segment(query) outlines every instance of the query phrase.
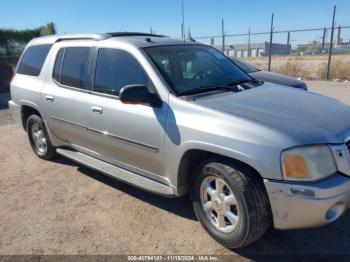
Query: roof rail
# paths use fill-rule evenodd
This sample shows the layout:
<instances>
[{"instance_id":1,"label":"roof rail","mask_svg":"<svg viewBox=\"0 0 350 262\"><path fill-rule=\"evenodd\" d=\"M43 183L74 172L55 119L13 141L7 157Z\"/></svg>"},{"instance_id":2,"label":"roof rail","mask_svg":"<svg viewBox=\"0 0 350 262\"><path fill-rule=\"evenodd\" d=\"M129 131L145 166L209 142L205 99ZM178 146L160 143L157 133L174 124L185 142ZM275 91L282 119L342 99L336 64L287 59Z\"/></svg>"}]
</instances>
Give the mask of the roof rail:
<instances>
[{"instance_id":1,"label":"roof rail","mask_svg":"<svg viewBox=\"0 0 350 262\"><path fill-rule=\"evenodd\" d=\"M55 42L58 42L68 40L97 40L95 41L104 40L109 38L112 37L108 34L93 33L91 34L76 34L62 35L57 38Z\"/></svg>"},{"instance_id":2,"label":"roof rail","mask_svg":"<svg viewBox=\"0 0 350 262\"><path fill-rule=\"evenodd\" d=\"M160 35L148 33L136 32L111 32L109 33L105 33L108 35L112 37L116 37L129 36L138 36L155 37L167 37L164 35Z\"/></svg>"}]
</instances>

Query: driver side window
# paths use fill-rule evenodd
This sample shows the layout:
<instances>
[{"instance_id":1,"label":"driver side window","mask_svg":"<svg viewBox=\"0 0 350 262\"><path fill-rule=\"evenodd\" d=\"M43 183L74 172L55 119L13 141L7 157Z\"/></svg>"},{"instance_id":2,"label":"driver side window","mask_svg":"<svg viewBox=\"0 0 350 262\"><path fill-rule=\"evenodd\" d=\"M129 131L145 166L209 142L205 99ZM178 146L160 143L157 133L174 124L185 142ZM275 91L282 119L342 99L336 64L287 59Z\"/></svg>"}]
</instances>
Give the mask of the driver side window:
<instances>
[{"instance_id":1,"label":"driver side window","mask_svg":"<svg viewBox=\"0 0 350 262\"><path fill-rule=\"evenodd\" d=\"M127 85L140 84L148 87L149 79L147 75L137 60L133 56L126 52L122 50L113 49L109 48L100 48L98 54L96 69L94 91L107 94L118 96L121 88Z\"/></svg>"}]
</instances>

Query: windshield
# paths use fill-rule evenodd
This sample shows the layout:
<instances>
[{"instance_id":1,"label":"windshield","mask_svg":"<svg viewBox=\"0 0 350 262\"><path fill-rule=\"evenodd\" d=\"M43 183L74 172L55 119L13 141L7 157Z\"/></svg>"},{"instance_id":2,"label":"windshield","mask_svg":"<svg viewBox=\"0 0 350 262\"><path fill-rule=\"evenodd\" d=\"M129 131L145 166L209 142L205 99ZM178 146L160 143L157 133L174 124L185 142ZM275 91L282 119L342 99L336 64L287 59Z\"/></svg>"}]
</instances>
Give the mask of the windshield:
<instances>
[{"instance_id":1,"label":"windshield","mask_svg":"<svg viewBox=\"0 0 350 262\"><path fill-rule=\"evenodd\" d=\"M183 93L191 89L212 86L220 86L240 80L251 80L251 78L247 75L229 59L217 50L209 46L193 45L175 45L173 46L162 46L145 48L146 53L149 55L160 71L161 73L168 83L176 93Z\"/></svg>"},{"instance_id":2,"label":"windshield","mask_svg":"<svg viewBox=\"0 0 350 262\"><path fill-rule=\"evenodd\" d=\"M235 63L244 71L247 73L251 73L259 71L256 68L249 64L237 58L231 58L234 62Z\"/></svg>"}]
</instances>

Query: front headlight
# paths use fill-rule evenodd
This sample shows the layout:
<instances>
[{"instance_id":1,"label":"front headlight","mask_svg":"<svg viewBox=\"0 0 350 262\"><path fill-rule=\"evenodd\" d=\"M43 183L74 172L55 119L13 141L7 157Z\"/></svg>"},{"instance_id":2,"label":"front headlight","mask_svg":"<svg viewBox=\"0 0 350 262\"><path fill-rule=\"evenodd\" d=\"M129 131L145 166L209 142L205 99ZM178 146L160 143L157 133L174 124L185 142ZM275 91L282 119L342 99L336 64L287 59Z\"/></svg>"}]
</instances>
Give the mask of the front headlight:
<instances>
[{"instance_id":1,"label":"front headlight","mask_svg":"<svg viewBox=\"0 0 350 262\"><path fill-rule=\"evenodd\" d=\"M283 177L285 180L302 181L309 181L318 180L324 178L333 174L336 172L336 167L331 150L327 145L315 145L313 146L305 146L292 148L287 150L282 153L282 160L281 158L282 165Z\"/></svg>"}]
</instances>

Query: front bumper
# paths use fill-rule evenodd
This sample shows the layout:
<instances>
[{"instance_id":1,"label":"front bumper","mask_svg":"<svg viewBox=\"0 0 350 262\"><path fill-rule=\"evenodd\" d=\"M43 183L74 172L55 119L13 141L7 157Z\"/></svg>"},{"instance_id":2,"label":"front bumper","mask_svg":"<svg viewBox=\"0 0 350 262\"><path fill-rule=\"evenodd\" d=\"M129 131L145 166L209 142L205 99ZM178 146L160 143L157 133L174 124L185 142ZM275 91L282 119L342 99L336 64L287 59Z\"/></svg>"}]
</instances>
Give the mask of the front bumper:
<instances>
[{"instance_id":1,"label":"front bumper","mask_svg":"<svg viewBox=\"0 0 350 262\"><path fill-rule=\"evenodd\" d=\"M350 178L339 174L324 180L310 184L306 184L266 180L264 181L270 201L275 228L280 229L290 229L307 228L321 226L332 222L339 218L350 206Z\"/></svg>"}]
</instances>

